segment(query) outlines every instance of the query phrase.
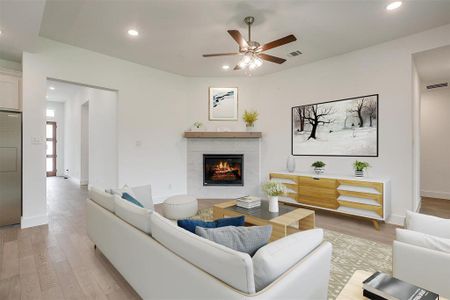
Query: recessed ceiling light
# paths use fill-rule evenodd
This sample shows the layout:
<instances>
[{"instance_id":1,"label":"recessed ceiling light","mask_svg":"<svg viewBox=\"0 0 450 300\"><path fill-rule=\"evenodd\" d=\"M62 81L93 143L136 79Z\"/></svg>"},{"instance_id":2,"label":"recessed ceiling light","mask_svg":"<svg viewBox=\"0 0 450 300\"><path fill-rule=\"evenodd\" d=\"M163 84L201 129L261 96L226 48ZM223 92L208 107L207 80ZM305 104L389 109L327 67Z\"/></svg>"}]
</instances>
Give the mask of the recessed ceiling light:
<instances>
[{"instance_id":1,"label":"recessed ceiling light","mask_svg":"<svg viewBox=\"0 0 450 300\"><path fill-rule=\"evenodd\" d=\"M0 30L0 34L1 36L3 32L1 31L3 30Z\"/></svg>"},{"instance_id":2,"label":"recessed ceiling light","mask_svg":"<svg viewBox=\"0 0 450 300\"><path fill-rule=\"evenodd\" d=\"M51 86L48 88L51 90L55 90L55 87Z\"/></svg>"},{"instance_id":3,"label":"recessed ceiling light","mask_svg":"<svg viewBox=\"0 0 450 300\"><path fill-rule=\"evenodd\" d=\"M389 10L394 10L398 8L402 5L402 2L400 1L396 1L392 2L386 6L386 9Z\"/></svg>"},{"instance_id":4,"label":"recessed ceiling light","mask_svg":"<svg viewBox=\"0 0 450 300\"><path fill-rule=\"evenodd\" d=\"M228 65L224 65L223 64L222 69L227 70L231 67Z\"/></svg>"},{"instance_id":5,"label":"recessed ceiling light","mask_svg":"<svg viewBox=\"0 0 450 300\"><path fill-rule=\"evenodd\" d=\"M128 35L135 37L139 35L139 32L135 29L129 29L128 31Z\"/></svg>"}]
</instances>

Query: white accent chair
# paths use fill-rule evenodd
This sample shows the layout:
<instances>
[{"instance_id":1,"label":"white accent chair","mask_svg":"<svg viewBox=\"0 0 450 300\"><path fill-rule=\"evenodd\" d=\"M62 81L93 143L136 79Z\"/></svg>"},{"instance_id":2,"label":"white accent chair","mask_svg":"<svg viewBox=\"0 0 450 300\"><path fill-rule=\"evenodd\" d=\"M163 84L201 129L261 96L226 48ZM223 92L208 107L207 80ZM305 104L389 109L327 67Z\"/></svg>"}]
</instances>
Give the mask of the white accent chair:
<instances>
[{"instance_id":1,"label":"white accent chair","mask_svg":"<svg viewBox=\"0 0 450 300\"><path fill-rule=\"evenodd\" d=\"M405 229L397 229L396 234L396 239L393 244L393 276L437 293L446 298L450 298L450 220L412 212L407 212Z\"/></svg>"}]
</instances>

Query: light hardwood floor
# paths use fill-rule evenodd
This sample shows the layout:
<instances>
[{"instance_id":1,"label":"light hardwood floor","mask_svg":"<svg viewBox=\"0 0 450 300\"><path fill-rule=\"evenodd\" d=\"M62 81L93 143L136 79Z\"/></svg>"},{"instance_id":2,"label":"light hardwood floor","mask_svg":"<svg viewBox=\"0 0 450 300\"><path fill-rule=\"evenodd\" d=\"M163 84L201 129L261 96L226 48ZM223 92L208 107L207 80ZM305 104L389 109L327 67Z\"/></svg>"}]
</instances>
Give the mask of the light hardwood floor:
<instances>
[{"instance_id":1,"label":"light hardwood floor","mask_svg":"<svg viewBox=\"0 0 450 300\"><path fill-rule=\"evenodd\" d=\"M0 227L0 299L137 299L141 299L131 287L100 252L94 248L86 233L85 216L85 200L88 192L65 179L53 177L48 179L47 185L48 191L48 198L49 224L22 230L18 226ZM381 231L374 230L371 223L363 220L342 217L323 212L317 212L316 226L377 241L390 244L394 238L395 226L385 224L381 226ZM426 198L422 204L422 212L450 218L450 201ZM221 200L201 200L199 204L200 208L207 208ZM161 205L157 205L155 210L162 211Z\"/></svg>"},{"instance_id":2,"label":"light hardwood floor","mask_svg":"<svg viewBox=\"0 0 450 300\"><path fill-rule=\"evenodd\" d=\"M49 224L22 230L17 226L0 228L0 299L137 299L141 299L123 278L99 251L94 250L94 246L86 235L85 216L85 201L87 194L86 189L81 188L64 179L54 177L49 179L47 184L48 194Z\"/></svg>"}]
</instances>

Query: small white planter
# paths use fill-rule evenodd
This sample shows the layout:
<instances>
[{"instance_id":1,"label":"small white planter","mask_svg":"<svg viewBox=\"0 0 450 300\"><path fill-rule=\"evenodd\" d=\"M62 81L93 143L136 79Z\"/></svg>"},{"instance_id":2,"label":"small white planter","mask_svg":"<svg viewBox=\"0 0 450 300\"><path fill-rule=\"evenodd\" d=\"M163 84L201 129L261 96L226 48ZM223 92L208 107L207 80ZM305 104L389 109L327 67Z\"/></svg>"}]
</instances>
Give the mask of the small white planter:
<instances>
[{"instance_id":1,"label":"small white planter","mask_svg":"<svg viewBox=\"0 0 450 300\"><path fill-rule=\"evenodd\" d=\"M365 176L365 172L364 170L358 171L360 170L355 170L355 177L363 177Z\"/></svg>"},{"instance_id":2,"label":"small white planter","mask_svg":"<svg viewBox=\"0 0 450 300\"><path fill-rule=\"evenodd\" d=\"M324 168L322 167L315 167L314 170L315 173L319 175L324 173Z\"/></svg>"},{"instance_id":3,"label":"small white planter","mask_svg":"<svg viewBox=\"0 0 450 300\"><path fill-rule=\"evenodd\" d=\"M253 132L254 130L254 125L250 125L246 124L246 131L249 132Z\"/></svg>"},{"instance_id":4,"label":"small white planter","mask_svg":"<svg viewBox=\"0 0 450 300\"><path fill-rule=\"evenodd\" d=\"M194 126L194 127L191 128L191 131L196 132L200 132L205 130L201 127L199 128L198 128Z\"/></svg>"},{"instance_id":5,"label":"small white planter","mask_svg":"<svg viewBox=\"0 0 450 300\"><path fill-rule=\"evenodd\" d=\"M279 212L279 209L278 196L270 196L269 199L269 212Z\"/></svg>"}]
</instances>

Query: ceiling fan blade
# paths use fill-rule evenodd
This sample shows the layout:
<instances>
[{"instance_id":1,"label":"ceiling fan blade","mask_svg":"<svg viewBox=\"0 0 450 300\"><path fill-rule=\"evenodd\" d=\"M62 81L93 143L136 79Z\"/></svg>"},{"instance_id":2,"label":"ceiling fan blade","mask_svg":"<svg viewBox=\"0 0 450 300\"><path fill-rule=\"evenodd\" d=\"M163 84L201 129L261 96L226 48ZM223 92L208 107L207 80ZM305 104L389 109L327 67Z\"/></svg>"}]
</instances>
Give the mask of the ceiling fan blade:
<instances>
[{"instance_id":1,"label":"ceiling fan blade","mask_svg":"<svg viewBox=\"0 0 450 300\"><path fill-rule=\"evenodd\" d=\"M261 51L265 51L273 48L281 46L286 44L297 40L295 36L291 34L287 36L274 41L268 43L261 46Z\"/></svg>"},{"instance_id":2,"label":"ceiling fan blade","mask_svg":"<svg viewBox=\"0 0 450 300\"><path fill-rule=\"evenodd\" d=\"M232 69L235 70L241 70L242 68L238 65L237 65Z\"/></svg>"},{"instance_id":3,"label":"ceiling fan blade","mask_svg":"<svg viewBox=\"0 0 450 300\"><path fill-rule=\"evenodd\" d=\"M267 61L273 62L274 63L281 64L285 62L287 60L285 59L274 56L263 53L259 53L261 54L258 54L258 57Z\"/></svg>"},{"instance_id":4,"label":"ceiling fan blade","mask_svg":"<svg viewBox=\"0 0 450 300\"><path fill-rule=\"evenodd\" d=\"M246 40L245 39L238 30L229 30L227 31L235 41L239 44L240 48L245 48L246 50L249 46Z\"/></svg>"},{"instance_id":5,"label":"ceiling fan blade","mask_svg":"<svg viewBox=\"0 0 450 300\"><path fill-rule=\"evenodd\" d=\"M209 57L224 56L228 56L239 55L242 53L237 52L239 53L225 53L209 54L204 54L201 56L205 57Z\"/></svg>"}]
</instances>

